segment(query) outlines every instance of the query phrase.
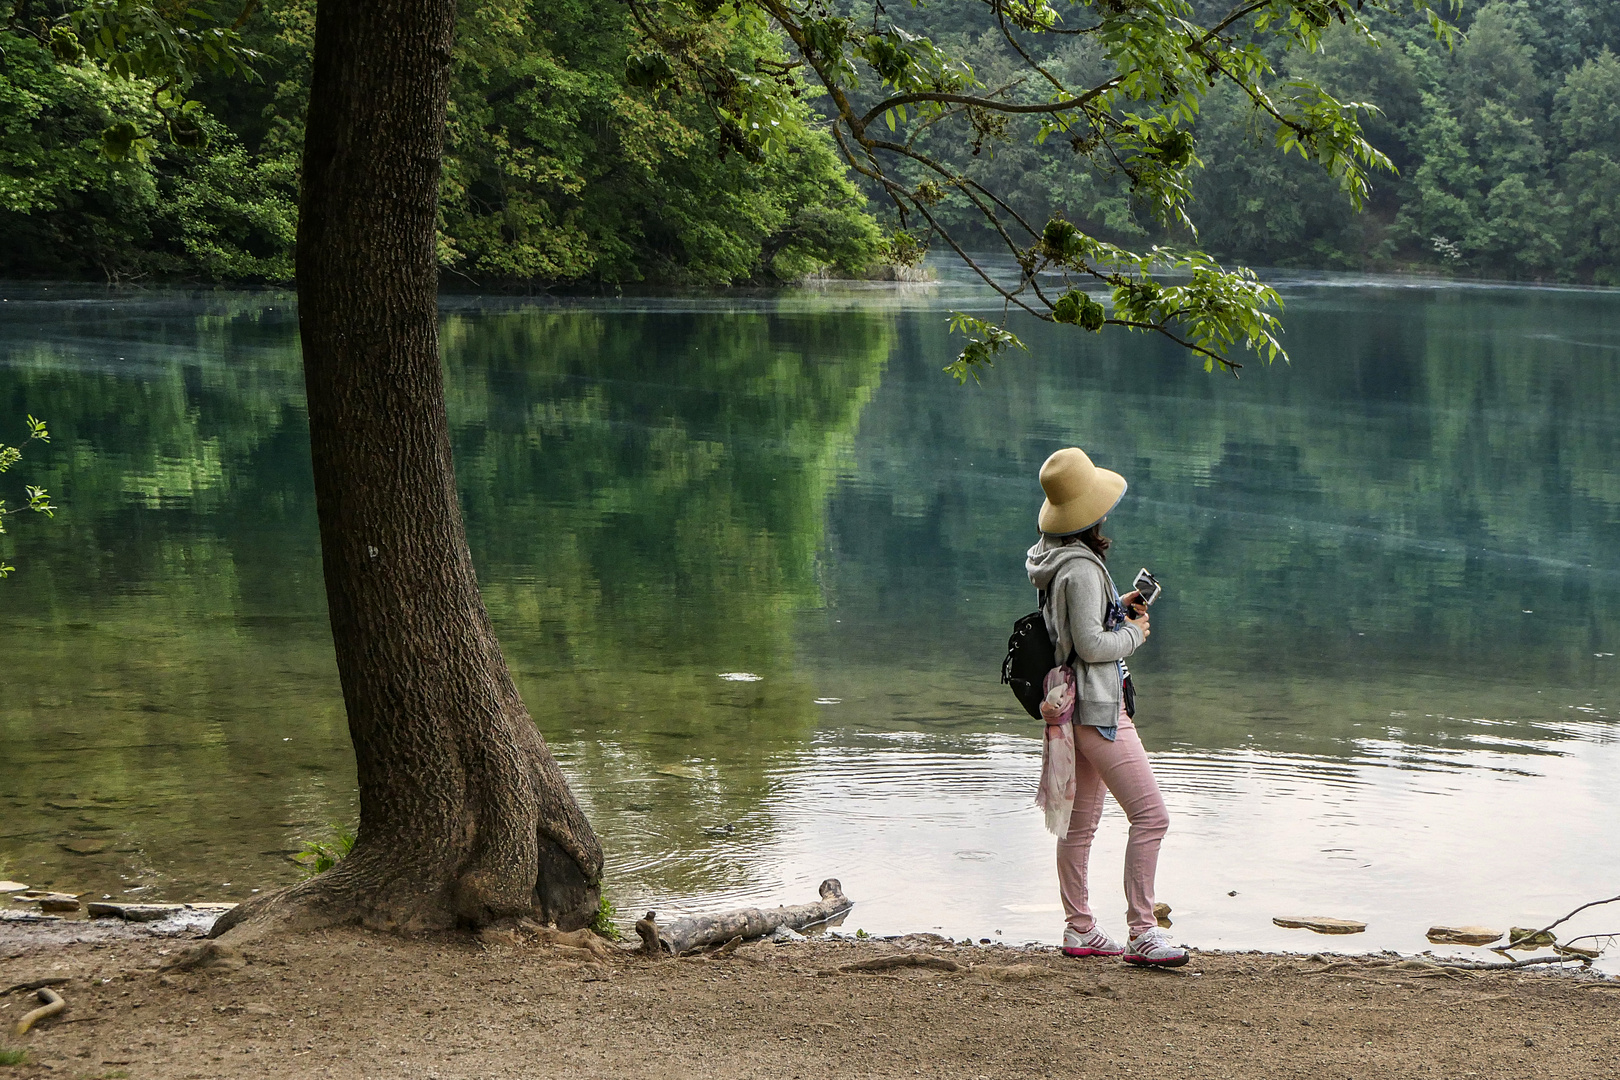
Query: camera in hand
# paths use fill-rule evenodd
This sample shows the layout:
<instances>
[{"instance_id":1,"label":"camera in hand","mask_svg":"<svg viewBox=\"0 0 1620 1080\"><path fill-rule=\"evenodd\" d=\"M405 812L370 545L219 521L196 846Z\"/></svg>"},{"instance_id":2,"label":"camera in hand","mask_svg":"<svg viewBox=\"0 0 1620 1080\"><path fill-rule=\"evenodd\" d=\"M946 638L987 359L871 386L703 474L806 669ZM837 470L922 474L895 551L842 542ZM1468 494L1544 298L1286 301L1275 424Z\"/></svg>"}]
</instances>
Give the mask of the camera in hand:
<instances>
[{"instance_id":1,"label":"camera in hand","mask_svg":"<svg viewBox=\"0 0 1620 1080\"><path fill-rule=\"evenodd\" d=\"M1140 595L1140 604L1144 606L1151 605L1158 597L1162 590L1162 586L1156 577L1145 567L1139 571L1132 586Z\"/></svg>"}]
</instances>

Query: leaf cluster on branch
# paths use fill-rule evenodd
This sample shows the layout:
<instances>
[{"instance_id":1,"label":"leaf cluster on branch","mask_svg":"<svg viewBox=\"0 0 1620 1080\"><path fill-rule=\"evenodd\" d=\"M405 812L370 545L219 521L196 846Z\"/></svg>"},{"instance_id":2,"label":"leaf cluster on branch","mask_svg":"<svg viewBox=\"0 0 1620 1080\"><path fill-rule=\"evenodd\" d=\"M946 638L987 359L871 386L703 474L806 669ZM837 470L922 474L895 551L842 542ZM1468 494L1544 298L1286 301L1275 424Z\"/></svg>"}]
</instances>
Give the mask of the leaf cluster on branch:
<instances>
[{"instance_id":1,"label":"leaf cluster on branch","mask_svg":"<svg viewBox=\"0 0 1620 1080\"><path fill-rule=\"evenodd\" d=\"M147 157L162 133L177 147L198 151L206 147L210 136L201 116L203 105L188 95L199 76L208 72L254 80L261 55L244 43L240 29L256 8L259 0L246 0L233 20L222 13L218 0L189 0L154 3L149 0L85 0L73 5L32 3L28 0L16 0L5 28L11 36L42 45L61 66L76 67L91 64L120 80L142 84L157 121L141 113L119 116L101 132L102 151L113 161Z\"/></svg>"},{"instance_id":2,"label":"leaf cluster on branch","mask_svg":"<svg viewBox=\"0 0 1620 1080\"><path fill-rule=\"evenodd\" d=\"M1201 166L1194 129L1203 101L1218 86L1235 86L1270 127L1275 148L1318 164L1358 208L1368 194L1370 173L1391 168L1389 159L1365 138L1361 122L1377 110L1367 102L1340 100L1310 79L1279 77L1276 58L1293 51L1319 52L1327 27L1341 26L1370 41L1369 11L1409 10L1427 18L1435 36L1449 41L1460 0L1239 0L1220 13L1187 0L975 0L977 29L998 36L1018 62L1014 79L987 86L957 51L907 26L926 2L847 4L818 0L630 0L649 45L638 65L703 86L729 123L735 147L756 146L772 137L771 103L812 83L830 106L826 122L848 166L887 197L909 242L941 242L1005 300L999 325L958 313L951 325L970 339L949 370L963 380L1018 341L1004 325L1013 310L1098 331L1106 324L1166 336L1203 357L1207 366L1236 371L1235 349L1284 357L1275 314L1279 297L1245 268L1227 269L1196 247L1197 227L1190 210L1193 174ZM925 147L944 132L972 145L974 156L1008 139L1010 118L1039 119L1035 142L1064 138L1085 163L1123 176L1133 203L1194 239L1194 246L1130 251L1063 219L1033 220L1011 199ZM780 70L729 71L704 35L762 23L785 33L799 61ZM947 196L965 198L1017 267L1016 277L1000 273L972 253L936 209ZM1107 61L1099 77L1080 83L1043 59L1043 38L1086 37Z\"/></svg>"}]
</instances>

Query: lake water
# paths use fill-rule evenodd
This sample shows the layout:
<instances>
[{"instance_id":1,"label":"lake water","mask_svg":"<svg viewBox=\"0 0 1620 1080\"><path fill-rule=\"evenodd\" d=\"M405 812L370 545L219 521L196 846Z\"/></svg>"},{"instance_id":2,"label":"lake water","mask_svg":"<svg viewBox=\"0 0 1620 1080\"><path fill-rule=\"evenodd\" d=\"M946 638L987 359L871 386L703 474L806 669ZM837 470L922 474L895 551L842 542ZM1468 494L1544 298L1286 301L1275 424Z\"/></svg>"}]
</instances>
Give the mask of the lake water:
<instances>
[{"instance_id":1,"label":"lake water","mask_svg":"<svg viewBox=\"0 0 1620 1080\"><path fill-rule=\"evenodd\" d=\"M805 901L832 875L858 903L845 928L1054 942L1062 931L1050 841L1034 808L1040 736L997 680L1010 622L1034 606L1020 563L1034 532L1038 464L1056 447L1078 443L1132 484L1110 526L1117 577L1149 565L1166 585L1150 645L1131 660L1141 691L1139 724L1173 814L1158 881L1181 940L1209 948L1422 948L1432 922L1537 925L1620 888L1620 293L1337 279L1285 280L1291 364L1212 376L1167 343L1021 325L1032 348L966 388L948 380L947 310L990 306L970 284L590 301L448 298L443 323L451 418L470 537L487 600L523 694L604 839L609 893L623 914ZM0 551L18 570L0 586L0 877L134 899L235 899L297 878L289 853L356 815L352 765L325 620L292 299L289 295L0 287L0 441L15 442L25 412L47 418L54 439L3 479L12 506L24 482L48 485L62 509L55 520L11 517ZM1120 931L1124 818L1110 805L1093 862L1100 916ZM1288 913L1365 919L1361 937L1325 939L1270 923ZM1584 931L1620 930L1620 909L1582 917Z\"/></svg>"}]
</instances>

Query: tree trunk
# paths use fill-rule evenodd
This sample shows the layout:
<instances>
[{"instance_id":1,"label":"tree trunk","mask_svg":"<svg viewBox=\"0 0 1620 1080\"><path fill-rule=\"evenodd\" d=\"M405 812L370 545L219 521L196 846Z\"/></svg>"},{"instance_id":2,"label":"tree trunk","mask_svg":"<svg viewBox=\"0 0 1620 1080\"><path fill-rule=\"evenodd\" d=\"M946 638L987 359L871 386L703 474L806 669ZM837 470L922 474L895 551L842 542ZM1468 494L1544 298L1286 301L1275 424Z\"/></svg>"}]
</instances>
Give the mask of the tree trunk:
<instances>
[{"instance_id":1,"label":"tree trunk","mask_svg":"<svg viewBox=\"0 0 1620 1080\"><path fill-rule=\"evenodd\" d=\"M297 250L299 312L323 564L336 656L358 768L361 819L354 853L321 877L241 906L219 921L214 936L236 927L305 927L346 922L403 930L479 925L525 915L573 929L591 920L599 900L600 846L516 690L476 585L454 478L437 333L435 225L455 11L454 0L322 0L318 7Z\"/></svg>"}]
</instances>

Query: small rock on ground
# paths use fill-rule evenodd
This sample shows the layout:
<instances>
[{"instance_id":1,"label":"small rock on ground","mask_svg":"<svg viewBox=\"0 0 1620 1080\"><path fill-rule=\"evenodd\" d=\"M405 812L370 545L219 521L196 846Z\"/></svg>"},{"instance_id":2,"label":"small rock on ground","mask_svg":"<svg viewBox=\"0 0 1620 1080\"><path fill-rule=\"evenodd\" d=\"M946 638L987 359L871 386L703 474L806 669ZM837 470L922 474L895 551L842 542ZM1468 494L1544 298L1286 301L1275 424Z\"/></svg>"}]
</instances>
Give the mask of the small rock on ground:
<instances>
[{"instance_id":1,"label":"small rock on ground","mask_svg":"<svg viewBox=\"0 0 1620 1080\"><path fill-rule=\"evenodd\" d=\"M997 982L1010 983L1023 982L1059 973L1032 963L1022 963L1009 965L981 966L975 970L984 977Z\"/></svg>"}]
</instances>

